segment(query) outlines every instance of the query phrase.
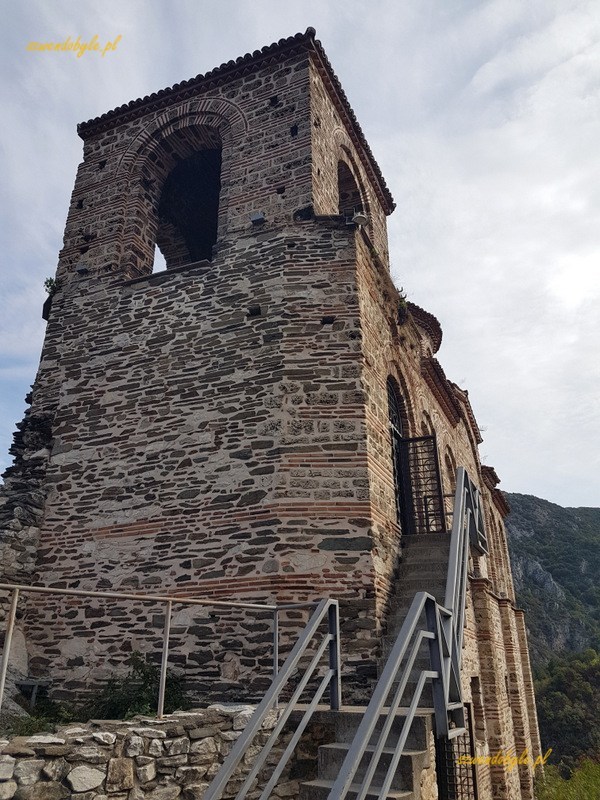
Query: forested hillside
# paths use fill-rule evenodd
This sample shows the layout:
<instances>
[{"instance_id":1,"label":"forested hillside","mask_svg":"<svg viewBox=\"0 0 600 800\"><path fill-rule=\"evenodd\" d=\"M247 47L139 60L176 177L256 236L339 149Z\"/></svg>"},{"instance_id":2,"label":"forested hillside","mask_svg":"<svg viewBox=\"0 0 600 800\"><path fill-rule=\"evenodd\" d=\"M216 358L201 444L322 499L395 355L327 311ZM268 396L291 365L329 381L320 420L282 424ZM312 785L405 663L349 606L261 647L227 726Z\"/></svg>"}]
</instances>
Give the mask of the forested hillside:
<instances>
[{"instance_id":1,"label":"forested hillside","mask_svg":"<svg viewBox=\"0 0 600 800\"><path fill-rule=\"evenodd\" d=\"M565 508L529 495L505 493L512 510L506 521L509 546L518 604L525 609L531 655L534 666L541 666L552 656L558 653L580 652L589 647L600 650L600 508Z\"/></svg>"}]
</instances>

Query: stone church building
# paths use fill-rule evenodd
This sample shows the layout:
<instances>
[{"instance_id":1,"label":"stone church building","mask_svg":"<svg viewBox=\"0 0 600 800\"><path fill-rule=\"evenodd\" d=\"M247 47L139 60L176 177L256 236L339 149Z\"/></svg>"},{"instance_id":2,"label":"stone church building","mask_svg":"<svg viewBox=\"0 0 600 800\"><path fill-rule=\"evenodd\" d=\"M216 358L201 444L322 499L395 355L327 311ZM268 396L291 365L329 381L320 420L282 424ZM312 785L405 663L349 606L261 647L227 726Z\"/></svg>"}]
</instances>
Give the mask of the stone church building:
<instances>
[{"instance_id":1,"label":"stone church building","mask_svg":"<svg viewBox=\"0 0 600 800\"><path fill-rule=\"evenodd\" d=\"M26 417L18 427L0 506L3 583L96 591L279 603L339 599L344 703L364 705L415 593L424 589L443 604L455 482L462 466L480 492L486 545L469 553L460 680L473 752L484 757L502 753L541 753L523 613L516 607L503 521L508 511L494 469L479 462L481 435L466 392L448 379L436 356L443 336L436 317L406 299L391 280L385 218L394 211L394 201L331 64L312 29L222 65L210 72L130 103L78 126L85 148L72 195L54 289L45 306L46 338ZM163 620L151 604L28 595L16 624L30 676L49 676L58 695L84 689L122 667L131 652L160 650ZM216 685L224 699L244 700L269 657L270 632L262 615L173 607L170 664L185 671L200 692ZM512 770L493 762L476 767L476 793L446 797L533 798L533 770L526 764ZM431 800L444 794L439 788L403 796ZM160 250L167 269L153 269Z\"/></svg>"}]
</instances>

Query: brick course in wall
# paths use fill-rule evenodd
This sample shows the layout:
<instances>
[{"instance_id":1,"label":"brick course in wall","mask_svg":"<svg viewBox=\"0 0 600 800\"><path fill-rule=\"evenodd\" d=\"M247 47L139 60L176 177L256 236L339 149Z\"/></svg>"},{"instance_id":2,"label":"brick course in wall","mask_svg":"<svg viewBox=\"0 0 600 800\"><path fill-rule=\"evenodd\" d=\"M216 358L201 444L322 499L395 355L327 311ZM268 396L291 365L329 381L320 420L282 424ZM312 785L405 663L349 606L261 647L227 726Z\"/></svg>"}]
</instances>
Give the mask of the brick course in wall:
<instances>
[{"instance_id":1,"label":"brick course in wall","mask_svg":"<svg viewBox=\"0 0 600 800\"><path fill-rule=\"evenodd\" d=\"M444 493L453 493L455 466L464 466L483 492L490 553L471 557L463 678L466 699L481 703L482 752L539 745L524 623L515 607L503 520L507 511L494 470L480 464L477 448L481 438L466 392L449 381L436 357L441 341L440 323L423 309L405 302L390 278L386 220L394 203L322 48L310 31L79 126L85 147L69 211L43 352L27 418L4 492L4 575L56 587L168 593L216 599L310 600L332 594L341 600L344 669L352 699L371 689L362 679L376 665L389 608L393 606L404 539L397 517L387 385L393 378L405 405L407 437L436 435ZM67 692L88 687L122 664L132 650L154 651L162 635L156 612L142 604L125 607L29 600L25 619L31 671L49 674ZM225 615L220 628L206 612L188 611L174 615L173 661L207 693L208 682L231 697L264 685L269 646L265 620ZM163 188L176 166L203 151L220 152L219 206L210 260L185 259L191 245L160 211ZM485 798L531 797L531 775L481 768L480 782ZM339 172L352 184L369 221L360 229L340 211ZM157 241L167 260L167 271L151 272ZM480 698L472 698L473 679L479 680ZM43 443L30 431L44 429Z\"/></svg>"}]
</instances>

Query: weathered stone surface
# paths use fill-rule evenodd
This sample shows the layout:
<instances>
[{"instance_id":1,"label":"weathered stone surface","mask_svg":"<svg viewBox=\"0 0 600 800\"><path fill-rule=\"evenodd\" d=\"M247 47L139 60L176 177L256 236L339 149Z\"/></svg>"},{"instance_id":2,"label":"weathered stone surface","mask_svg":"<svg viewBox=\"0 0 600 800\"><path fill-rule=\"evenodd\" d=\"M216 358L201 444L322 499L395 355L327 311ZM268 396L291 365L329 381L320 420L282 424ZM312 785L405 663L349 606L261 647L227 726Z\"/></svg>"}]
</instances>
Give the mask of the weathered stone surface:
<instances>
[{"instance_id":1,"label":"weathered stone surface","mask_svg":"<svg viewBox=\"0 0 600 800\"><path fill-rule=\"evenodd\" d=\"M246 709L235 716L233 722L233 730L237 731L241 731L245 728L249 721L252 716L254 709L250 708Z\"/></svg>"},{"instance_id":2,"label":"weathered stone surface","mask_svg":"<svg viewBox=\"0 0 600 800\"><path fill-rule=\"evenodd\" d=\"M184 736L170 741L168 739L165 743L166 752L170 755L175 755L187 753L190 749L190 742L188 738Z\"/></svg>"},{"instance_id":3,"label":"weathered stone surface","mask_svg":"<svg viewBox=\"0 0 600 800\"><path fill-rule=\"evenodd\" d=\"M200 783L198 784L191 785L184 787L182 794L184 800L202 800L208 788L209 784L207 783Z\"/></svg>"},{"instance_id":4,"label":"weathered stone surface","mask_svg":"<svg viewBox=\"0 0 600 800\"><path fill-rule=\"evenodd\" d=\"M0 755L0 780L4 781L12 778L14 771L15 764L15 760L12 756L8 755Z\"/></svg>"},{"instance_id":5,"label":"weathered stone surface","mask_svg":"<svg viewBox=\"0 0 600 800\"><path fill-rule=\"evenodd\" d=\"M164 751L164 747L163 743L160 739L152 738L148 746L148 754L151 756L158 756L162 755Z\"/></svg>"},{"instance_id":6,"label":"weathered stone surface","mask_svg":"<svg viewBox=\"0 0 600 800\"><path fill-rule=\"evenodd\" d=\"M72 768L64 758L58 758L47 761L42 771L43 776L53 781L57 781L60 782Z\"/></svg>"},{"instance_id":7,"label":"weathered stone surface","mask_svg":"<svg viewBox=\"0 0 600 800\"><path fill-rule=\"evenodd\" d=\"M66 776L66 781L74 792L85 792L100 786L106 777L106 773L90 766L81 765L72 769Z\"/></svg>"},{"instance_id":8,"label":"weathered stone surface","mask_svg":"<svg viewBox=\"0 0 600 800\"><path fill-rule=\"evenodd\" d=\"M166 738L166 731L155 728L148 728L136 727L132 729L132 733L146 738L162 739Z\"/></svg>"},{"instance_id":9,"label":"weathered stone surface","mask_svg":"<svg viewBox=\"0 0 600 800\"><path fill-rule=\"evenodd\" d=\"M39 780L42 768L44 767L45 761L38 759L28 759L24 760L18 760L14 769L14 777L18 784L25 786L32 784Z\"/></svg>"},{"instance_id":10,"label":"weathered stone surface","mask_svg":"<svg viewBox=\"0 0 600 800\"><path fill-rule=\"evenodd\" d=\"M180 755L170 756L164 756L156 759L156 763L158 771L170 771L171 768L183 765L187 763L188 759L184 753Z\"/></svg>"},{"instance_id":11,"label":"weathered stone surface","mask_svg":"<svg viewBox=\"0 0 600 800\"><path fill-rule=\"evenodd\" d=\"M15 796L16 800L64 800L71 797L71 792L63 784L53 781L44 781L28 786L19 787ZM78 800L82 797L78 794Z\"/></svg>"},{"instance_id":12,"label":"weathered stone surface","mask_svg":"<svg viewBox=\"0 0 600 800\"><path fill-rule=\"evenodd\" d=\"M116 734L111 732L103 731L99 731L92 734L94 740L100 744L105 745L112 745L116 740Z\"/></svg>"},{"instance_id":13,"label":"weathered stone surface","mask_svg":"<svg viewBox=\"0 0 600 800\"><path fill-rule=\"evenodd\" d=\"M209 739L198 740L192 743L190 747L190 752L194 754L197 757L205 757L209 761L215 757L218 749L214 738L207 738Z\"/></svg>"},{"instance_id":14,"label":"weathered stone surface","mask_svg":"<svg viewBox=\"0 0 600 800\"><path fill-rule=\"evenodd\" d=\"M134 784L134 762L129 758L111 758L108 763L108 769L106 782L107 790L111 792L119 791L132 788Z\"/></svg>"},{"instance_id":15,"label":"weathered stone surface","mask_svg":"<svg viewBox=\"0 0 600 800\"><path fill-rule=\"evenodd\" d=\"M173 785L171 786L160 786L146 793L147 800L175 800L181 793L181 787Z\"/></svg>"},{"instance_id":16,"label":"weathered stone surface","mask_svg":"<svg viewBox=\"0 0 600 800\"><path fill-rule=\"evenodd\" d=\"M144 738L134 734L125 739L124 754L129 757L139 756L144 754Z\"/></svg>"},{"instance_id":17,"label":"weathered stone surface","mask_svg":"<svg viewBox=\"0 0 600 800\"><path fill-rule=\"evenodd\" d=\"M199 728L195 728L188 731L188 735L191 740L213 737L217 732L218 728L212 725Z\"/></svg>"},{"instance_id":18,"label":"weathered stone surface","mask_svg":"<svg viewBox=\"0 0 600 800\"><path fill-rule=\"evenodd\" d=\"M82 761L94 764L104 764L108 762L110 756L108 752L93 745L82 745L74 748L66 756L67 760L73 762L78 761Z\"/></svg>"},{"instance_id":19,"label":"weathered stone surface","mask_svg":"<svg viewBox=\"0 0 600 800\"><path fill-rule=\"evenodd\" d=\"M65 739L60 737L49 734L39 734L29 737L29 742L32 746L40 744L44 745L48 744L63 745L65 744Z\"/></svg>"},{"instance_id":20,"label":"weathered stone surface","mask_svg":"<svg viewBox=\"0 0 600 800\"><path fill-rule=\"evenodd\" d=\"M3 753L6 754L16 756L34 756L35 752L29 745L29 739L26 737L14 737L3 749Z\"/></svg>"},{"instance_id":21,"label":"weathered stone surface","mask_svg":"<svg viewBox=\"0 0 600 800\"><path fill-rule=\"evenodd\" d=\"M199 766L182 767L178 768L175 775L177 782L185 786L189 784L197 784L204 778L207 772L207 766Z\"/></svg>"},{"instance_id":22,"label":"weathered stone surface","mask_svg":"<svg viewBox=\"0 0 600 800\"><path fill-rule=\"evenodd\" d=\"M156 765L154 761L150 761L152 762L142 765L136 766L136 772L137 778L140 784L144 784L154 780L156 776Z\"/></svg>"},{"instance_id":23,"label":"weathered stone surface","mask_svg":"<svg viewBox=\"0 0 600 800\"><path fill-rule=\"evenodd\" d=\"M0 800L9 800L14 797L15 793L17 790L17 785L15 781L10 780L5 782L0 783Z\"/></svg>"}]
</instances>

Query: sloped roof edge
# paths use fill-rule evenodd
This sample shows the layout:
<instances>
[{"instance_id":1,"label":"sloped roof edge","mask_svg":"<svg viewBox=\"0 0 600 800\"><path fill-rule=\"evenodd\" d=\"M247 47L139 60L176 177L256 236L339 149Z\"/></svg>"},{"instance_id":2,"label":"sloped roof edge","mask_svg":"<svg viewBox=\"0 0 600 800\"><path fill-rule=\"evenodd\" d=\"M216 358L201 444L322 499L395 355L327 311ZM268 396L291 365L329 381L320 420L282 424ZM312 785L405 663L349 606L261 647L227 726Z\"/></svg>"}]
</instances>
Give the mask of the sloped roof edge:
<instances>
[{"instance_id":1,"label":"sloped roof edge","mask_svg":"<svg viewBox=\"0 0 600 800\"><path fill-rule=\"evenodd\" d=\"M220 65L208 72L122 105L99 116L79 124L77 128L79 136L85 140L89 136L111 128L118 122L123 123L147 113L161 109L176 100L185 99L199 89L246 74L253 68L284 53L291 54L305 50L315 54L319 71L330 91L338 110L347 123L362 161L376 188L382 205L388 214L394 210L395 203L344 91L321 44L316 38L316 30L310 26L304 33L299 33Z\"/></svg>"}]
</instances>

